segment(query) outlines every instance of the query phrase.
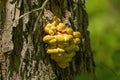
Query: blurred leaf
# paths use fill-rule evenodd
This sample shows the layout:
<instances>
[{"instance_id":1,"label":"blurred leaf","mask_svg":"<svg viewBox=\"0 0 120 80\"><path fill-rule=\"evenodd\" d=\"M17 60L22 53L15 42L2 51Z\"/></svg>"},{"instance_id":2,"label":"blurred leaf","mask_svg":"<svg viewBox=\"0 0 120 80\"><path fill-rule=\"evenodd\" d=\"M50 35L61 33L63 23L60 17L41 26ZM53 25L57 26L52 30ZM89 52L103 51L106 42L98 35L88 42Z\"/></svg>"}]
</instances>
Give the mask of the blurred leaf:
<instances>
[{"instance_id":1,"label":"blurred leaf","mask_svg":"<svg viewBox=\"0 0 120 80\"><path fill-rule=\"evenodd\" d=\"M99 67L96 68L96 74L97 80L116 80L115 77L116 79L117 75L112 69L107 66L103 64L100 64Z\"/></svg>"}]
</instances>

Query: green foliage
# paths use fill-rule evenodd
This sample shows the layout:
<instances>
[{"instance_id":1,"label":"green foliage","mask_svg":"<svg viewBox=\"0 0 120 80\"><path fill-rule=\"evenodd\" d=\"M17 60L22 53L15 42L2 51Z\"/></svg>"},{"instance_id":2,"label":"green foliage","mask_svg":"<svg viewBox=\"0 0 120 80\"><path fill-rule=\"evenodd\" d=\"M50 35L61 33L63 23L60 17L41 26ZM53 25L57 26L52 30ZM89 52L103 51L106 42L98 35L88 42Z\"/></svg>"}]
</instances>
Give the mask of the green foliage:
<instances>
[{"instance_id":1,"label":"green foliage","mask_svg":"<svg viewBox=\"0 0 120 80\"><path fill-rule=\"evenodd\" d=\"M119 65L120 57L120 25L119 21L120 21L119 17L120 11L119 12L120 6L120 0L86 0L86 6L89 17L89 29L90 33L91 43L92 50L94 54L94 58L96 65L96 69L95 69L97 80L120 80L120 63ZM87 79L78 79L81 80L89 80Z\"/></svg>"}]
</instances>

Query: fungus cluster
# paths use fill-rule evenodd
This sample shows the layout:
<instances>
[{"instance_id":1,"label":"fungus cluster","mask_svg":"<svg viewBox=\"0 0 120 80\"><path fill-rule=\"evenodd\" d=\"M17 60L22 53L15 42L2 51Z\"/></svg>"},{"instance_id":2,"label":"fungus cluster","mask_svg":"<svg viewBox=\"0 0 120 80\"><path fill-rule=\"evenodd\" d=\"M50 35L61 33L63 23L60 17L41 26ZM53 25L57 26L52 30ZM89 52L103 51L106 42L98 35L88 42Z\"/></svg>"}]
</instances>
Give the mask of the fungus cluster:
<instances>
[{"instance_id":1,"label":"fungus cluster","mask_svg":"<svg viewBox=\"0 0 120 80\"><path fill-rule=\"evenodd\" d=\"M46 44L47 43L46 53L49 54L50 54L51 59L55 61L55 63L56 61L59 67L64 69L65 68L69 66L69 62L71 62L73 57L75 56L77 50L78 51L79 51L79 47L78 45L80 42L80 36L81 36L80 32L76 31L73 31L73 29L69 27L66 27L66 25L60 21L60 19L56 17L55 16L52 23L48 23L44 28L44 30L46 34L43 38L43 40Z\"/></svg>"}]
</instances>

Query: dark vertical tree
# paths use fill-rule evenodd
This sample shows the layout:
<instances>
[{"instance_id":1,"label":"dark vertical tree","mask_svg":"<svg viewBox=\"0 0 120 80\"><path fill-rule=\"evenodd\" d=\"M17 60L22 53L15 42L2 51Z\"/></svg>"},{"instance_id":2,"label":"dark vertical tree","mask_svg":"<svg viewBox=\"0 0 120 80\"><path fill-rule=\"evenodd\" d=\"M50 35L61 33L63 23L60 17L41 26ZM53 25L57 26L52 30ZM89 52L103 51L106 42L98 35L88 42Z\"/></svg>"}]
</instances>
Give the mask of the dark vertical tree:
<instances>
[{"instance_id":1,"label":"dark vertical tree","mask_svg":"<svg viewBox=\"0 0 120 80\"><path fill-rule=\"evenodd\" d=\"M88 23L88 17L85 8L85 1L83 0L6 0L1 0L0 3L0 79L5 80L73 80L73 79L76 75L80 75L84 73L88 73L93 75L94 77L94 66L93 55L91 51L90 45L89 32L87 31ZM46 48L45 44L42 39L45 34L44 31L44 26L48 23L46 22L51 22L54 16L56 16L60 18L62 22L68 26L72 27L73 30L81 32L81 43L79 44L80 50L78 51L70 64L70 66L64 69L60 68L54 61L50 59L50 55L46 54L45 48Z\"/></svg>"}]
</instances>

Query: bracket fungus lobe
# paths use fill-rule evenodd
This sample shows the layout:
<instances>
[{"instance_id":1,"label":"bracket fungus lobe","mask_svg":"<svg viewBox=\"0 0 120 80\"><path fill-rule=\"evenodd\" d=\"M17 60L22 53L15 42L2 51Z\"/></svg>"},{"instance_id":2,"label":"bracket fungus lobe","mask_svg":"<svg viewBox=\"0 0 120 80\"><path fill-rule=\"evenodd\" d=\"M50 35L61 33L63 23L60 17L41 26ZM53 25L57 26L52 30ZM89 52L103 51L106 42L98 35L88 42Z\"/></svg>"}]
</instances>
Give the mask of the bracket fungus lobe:
<instances>
[{"instance_id":1,"label":"bracket fungus lobe","mask_svg":"<svg viewBox=\"0 0 120 80\"><path fill-rule=\"evenodd\" d=\"M53 22L51 23L46 24L45 28L44 26L44 32L47 34L43 37L43 41L47 44L46 53L50 55L50 58L56 62L60 68L64 68L63 69L69 66L71 61L72 61L72 59L75 55L78 50L79 52L79 48L81 33L79 31L75 31L71 28L70 27L66 27L66 25L60 21L60 19L55 16L53 19Z\"/></svg>"}]
</instances>

